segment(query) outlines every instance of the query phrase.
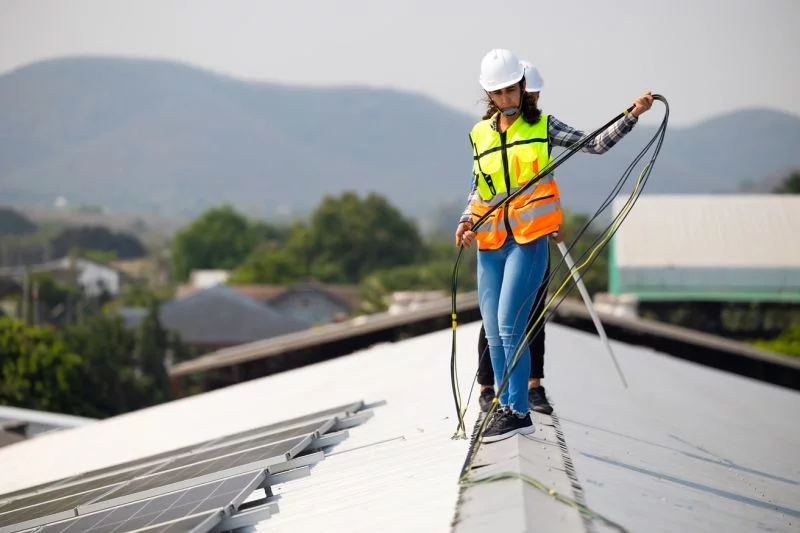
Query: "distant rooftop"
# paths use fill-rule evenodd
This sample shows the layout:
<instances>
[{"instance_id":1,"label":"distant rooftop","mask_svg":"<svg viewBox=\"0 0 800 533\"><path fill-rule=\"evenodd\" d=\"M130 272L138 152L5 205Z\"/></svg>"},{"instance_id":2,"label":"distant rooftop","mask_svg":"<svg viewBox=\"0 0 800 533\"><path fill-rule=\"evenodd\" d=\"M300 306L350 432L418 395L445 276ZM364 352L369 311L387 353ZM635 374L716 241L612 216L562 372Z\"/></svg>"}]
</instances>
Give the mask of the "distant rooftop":
<instances>
[{"instance_id":1,"label":"distant rooftop","mask_svg":"<svg viewBox=\"0 0 800 533\"><path fill-rule=\"evenodd\" d=\"M800 195L743 194L695 195L667 195L655 194L641 196L611 241L609 268L609 289L612 294L633 293L641 300L736 300L785 301L800 302L800 247L793 245L800 234ZM619 213L626 198L617 198L613 205L614 216Z\"/></svg>"}]
</instances>

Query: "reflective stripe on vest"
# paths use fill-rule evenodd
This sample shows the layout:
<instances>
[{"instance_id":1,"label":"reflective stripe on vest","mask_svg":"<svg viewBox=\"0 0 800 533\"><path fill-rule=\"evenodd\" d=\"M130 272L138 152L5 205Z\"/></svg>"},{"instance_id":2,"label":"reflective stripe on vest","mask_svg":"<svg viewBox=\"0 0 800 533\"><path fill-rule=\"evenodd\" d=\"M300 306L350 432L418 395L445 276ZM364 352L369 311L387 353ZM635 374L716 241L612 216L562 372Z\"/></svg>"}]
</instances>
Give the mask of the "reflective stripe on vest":
<instances>
[{"instance_id":1,"label":"reflective stripe on vest","mask_svg":"<svg viewBox=\"0 0 800 533\"><path fill-rule=\"evenodd\" d=\"M496 115L475 125L470 135L473 145L474 171L478 195L470 204L474 222L539 175L540 171L550 163L547 134L547 116L543 115L537 124L532 125L519 118L509 127L504 139L492 126L496 119ZM515 241L521 244L528 243L558 230L562 222L559 190L552 174L547 174L503 207L496 209L476 231L476 238L482 251L503 247L510 231Z\"/></svg>"}]
</instances>

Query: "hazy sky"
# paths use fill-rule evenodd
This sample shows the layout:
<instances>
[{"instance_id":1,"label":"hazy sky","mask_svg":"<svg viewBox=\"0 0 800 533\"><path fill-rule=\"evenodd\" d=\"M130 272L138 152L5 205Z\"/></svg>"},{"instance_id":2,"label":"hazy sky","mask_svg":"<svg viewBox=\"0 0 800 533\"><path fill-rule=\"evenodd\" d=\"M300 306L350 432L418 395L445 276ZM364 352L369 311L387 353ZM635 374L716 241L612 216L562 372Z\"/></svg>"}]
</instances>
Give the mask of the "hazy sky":
<instances>
[{"instance_id":1,"label":"hazy sky","mask_svg":"<svg viewBox=\"0 0 800 533\"><path fill-rule=\"evenodd\" d=\"M593 128L616 114L636 96L649 89L668 96L673 124L689 124L715 114L746 106L765 106L800 114L800 25L800 0L668 0L647 3L640 0L575 1L365 0L0 0L0 73L40 59L82 54L117 55L175 59L243 78L304 84L362 84L421 92L444 103L475 114L480 91L477 81L481 57L492 47L508 47L538 65L544 77L543 108L578 127ZM647 122L660 118L661 108L657 106Z\"/></svg>"}]
</instances>

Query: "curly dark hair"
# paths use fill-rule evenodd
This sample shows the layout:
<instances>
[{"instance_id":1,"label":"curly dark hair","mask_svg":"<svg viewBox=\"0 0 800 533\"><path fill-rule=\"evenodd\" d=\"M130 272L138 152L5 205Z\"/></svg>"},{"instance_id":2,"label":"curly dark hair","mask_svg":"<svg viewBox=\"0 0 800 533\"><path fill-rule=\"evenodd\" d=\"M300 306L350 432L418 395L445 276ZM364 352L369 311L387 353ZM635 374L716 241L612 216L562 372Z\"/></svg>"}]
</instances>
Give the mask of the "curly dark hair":
<instances>
[{"instance_id":1,"label":"curly dark hair","mask_svg":"<svg viewBox=\"0 0 800 533\"><path fill-rule=\"evenodd\" d=\"M522 93L522 118L531 125L538 123L541 117L541 111L537 106L536 101L531 94L525 91L525 79L523 78L519 83L520 90ZM490 119L499 110L491 99L488 93L484 93L484 102L487 107L482 120Z\"/></svg>"}]
</instances>

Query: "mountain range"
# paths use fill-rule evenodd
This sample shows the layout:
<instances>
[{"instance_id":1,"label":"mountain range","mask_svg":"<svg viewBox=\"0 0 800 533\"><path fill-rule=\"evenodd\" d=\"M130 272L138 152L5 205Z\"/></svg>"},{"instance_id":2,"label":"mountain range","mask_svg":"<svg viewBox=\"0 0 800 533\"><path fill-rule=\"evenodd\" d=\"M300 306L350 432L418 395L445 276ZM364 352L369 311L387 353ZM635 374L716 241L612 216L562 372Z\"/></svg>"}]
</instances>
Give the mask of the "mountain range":
<instances>
[{"instance_id":1,"label":"mountain range","mask_svg":"<svg viewBox=\"0 0 800 533\"><path fill-rule=\"evenodd\" d=\"M209 206L226 202L266 215L308 212L326 195L351 190L384 194L401 210L417 216L446 209L457 212L466 198L471 169L467 134L476 118L417 94L353 86L316 88L242 81L174 62L103 57L75 57L38 62L1 75L0 81L0 197L6 203L50 205L61 195L74 204L102 205L117 211L169 214L196 213ZM744 182L753 183L800 166L800 117L768 109L741 109L686 128L670 127L646 193L723 193L737 191ZM642 124L605 156L578 155L562 166L558 174L565 206L575 211L594 212L620 175L653 134L656 128Z\"/></svg>"}]
</instances>

